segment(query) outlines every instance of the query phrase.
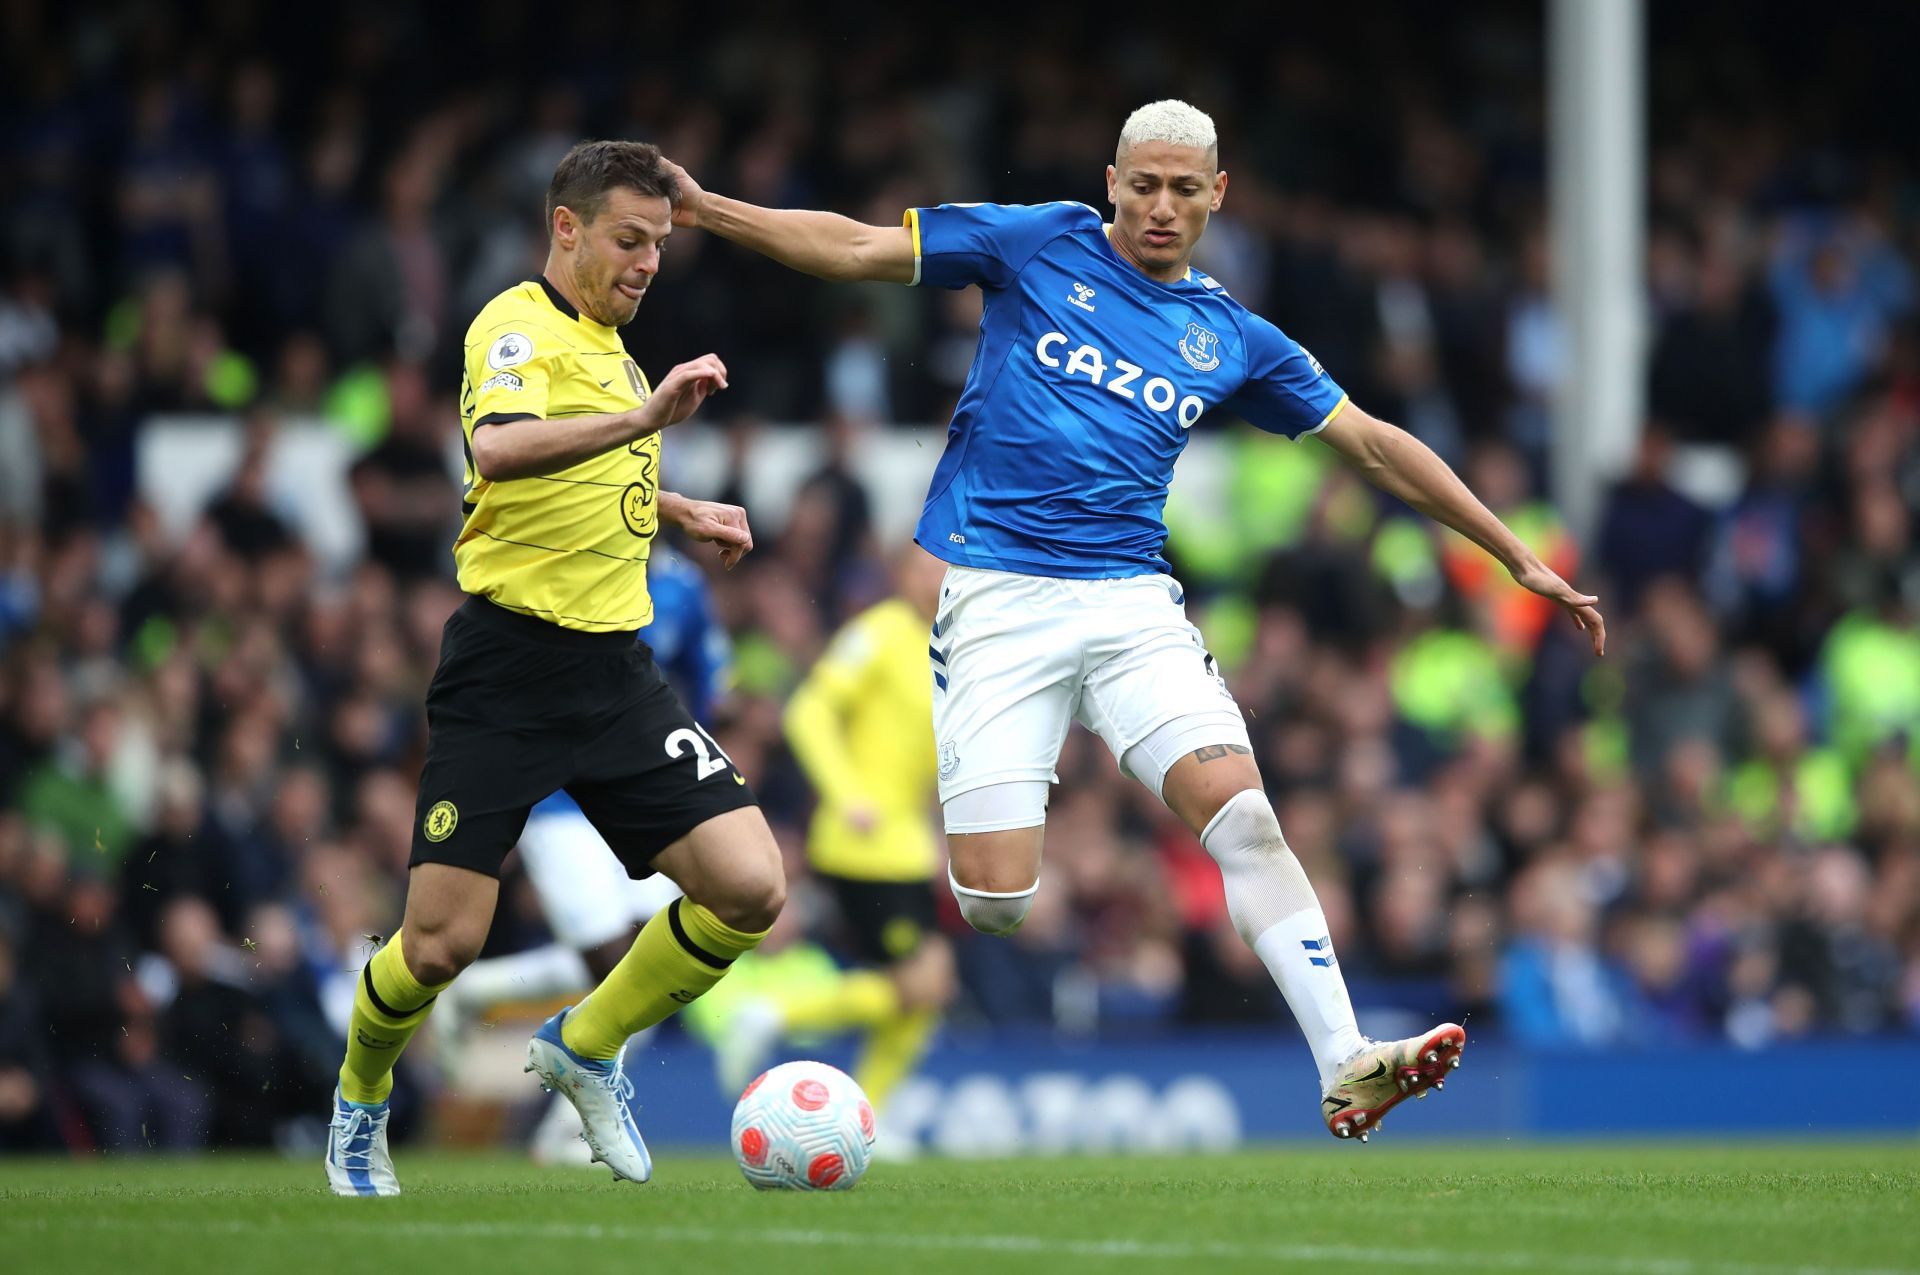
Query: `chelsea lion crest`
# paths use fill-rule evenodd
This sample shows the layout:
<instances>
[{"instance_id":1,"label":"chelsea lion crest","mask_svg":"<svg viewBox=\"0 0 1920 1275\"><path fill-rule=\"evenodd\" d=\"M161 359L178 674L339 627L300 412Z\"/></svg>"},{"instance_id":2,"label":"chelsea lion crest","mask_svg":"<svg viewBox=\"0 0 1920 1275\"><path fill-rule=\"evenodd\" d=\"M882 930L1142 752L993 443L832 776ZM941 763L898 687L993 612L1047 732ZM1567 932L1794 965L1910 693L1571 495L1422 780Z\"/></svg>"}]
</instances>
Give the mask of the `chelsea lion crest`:
<instances>
[{"instance_id":1,"label":"chelsea lion crest","mask_svg":"<svg viewBox=\"0 0 1920 1275\"><path fill-rule=\"evenodd\" d=\"M437 843L445 841L453 832L458 822L458 811L454 803L446 800L440 800L431 808L423 821L422 828L424 835L429 842Z\"/></svg>"},{"instance_id":2,"label":"chelsea lion crest","mask_svg":"<svg viewBox=\"0 0 1920 1275\"><path fill-rule=\"evenodd\" d=\"M1187 363L1197 371L1205 372L1213 370L1220 365L1219 338L1215 333L1195 323L1189 323L1185 334L1178 343L1178 350Z\"/></svg>"}]
</instances>

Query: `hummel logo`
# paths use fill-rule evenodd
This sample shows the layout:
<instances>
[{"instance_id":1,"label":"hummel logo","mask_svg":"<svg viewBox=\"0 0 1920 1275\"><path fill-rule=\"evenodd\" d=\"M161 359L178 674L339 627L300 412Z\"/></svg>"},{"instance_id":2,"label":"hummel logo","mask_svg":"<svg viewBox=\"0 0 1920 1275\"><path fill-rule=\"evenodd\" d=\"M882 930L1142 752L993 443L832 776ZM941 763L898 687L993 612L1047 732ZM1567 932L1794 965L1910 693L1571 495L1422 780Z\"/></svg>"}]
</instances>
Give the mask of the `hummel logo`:
<instances>
[{"instance_id":1,"label":"hummel logo","mask_svg":"<svg viewBox=\"0 0 1920 1275\"><path fill-rule=\"evenodd\" d=\"M1068 298L1070 303L1089 312L1095 312L1095 306L1090 304L1090 300L1095 294L1095 289L1079 282L1075 282L1072 286L1073 295Z\"/></svg>"}]
</instances>

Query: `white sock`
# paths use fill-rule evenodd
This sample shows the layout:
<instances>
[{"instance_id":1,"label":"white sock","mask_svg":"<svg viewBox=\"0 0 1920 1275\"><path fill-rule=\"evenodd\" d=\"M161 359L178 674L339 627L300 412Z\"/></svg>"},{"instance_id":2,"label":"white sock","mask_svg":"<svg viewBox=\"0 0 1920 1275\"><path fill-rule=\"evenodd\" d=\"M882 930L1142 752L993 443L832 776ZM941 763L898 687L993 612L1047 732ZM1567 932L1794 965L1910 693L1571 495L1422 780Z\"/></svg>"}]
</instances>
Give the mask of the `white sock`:
<instances>
[{"instance_id":1,"label":"white sock","mask_svg":"<svg viewBox=\"0 0 1920 1275\"><path fill-rule=\"evenodd\" d=\"M472 1007L475 1012L509 1001L540 1001L591 989L593 980L582 956L570 947L552 944L523 952L474 962L461 973L456 983L463 1004Z\"/></svg>"},{"instance_id":2,"label":"white sock","mask_svg":"<svg viewBox=\"0 0 1920 1275\"><path fill-rule=\"evenodd\" d=\"M1324 915L1317 906L1285 919L1258 936L1252 946L1281 990L1315 1057L1323 1092L1331 1087L1338 1066L1363 1048L1367 1040L1359 1033L1345 983L1334 957Z\"/></svg>"},{"instance_id":3,"label":"white sock","mask_svg":"<svg viewBox=\"0 0 1920 1275\"><path fill-rule=\"evenodd\" d=\"M1202 833L1201 842L1220 866L1229 912L1238 933L1255 951L1280 989L1307 1040L1319 1070L1323 1090L1330 1086L1339 1065L1365 1046L1331 944L1326 920L1302 867L1285 842L1270 803L1262 791L1250 789L1238 793L1221 808Z\"/></svg>"}]
</instances>

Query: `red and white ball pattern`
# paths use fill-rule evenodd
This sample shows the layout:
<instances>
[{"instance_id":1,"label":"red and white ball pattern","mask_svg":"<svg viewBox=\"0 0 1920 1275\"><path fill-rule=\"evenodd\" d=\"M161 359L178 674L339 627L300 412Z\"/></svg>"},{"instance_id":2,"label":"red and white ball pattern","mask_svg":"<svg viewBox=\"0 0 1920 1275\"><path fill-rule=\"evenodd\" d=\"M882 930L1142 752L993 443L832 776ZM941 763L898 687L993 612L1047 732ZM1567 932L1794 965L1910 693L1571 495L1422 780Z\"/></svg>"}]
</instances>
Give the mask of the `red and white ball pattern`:
<instances>
[{"instance_id":1,"label":"red and white ball pattern","mask_svg":"<svg viewBox=\"0 0 1920 1275\"><path fill-rule=\"evenodd\" d=\"M747 1180L759 1189L844 1190L856 1185L868 1167L875 1136L874 1111L865 1094L849 1075L825 1063L796 1060L773 1067L752 1081L742 1094L733 1114L731 1140L736 1160Z\"/></svg>"}]
</instances>

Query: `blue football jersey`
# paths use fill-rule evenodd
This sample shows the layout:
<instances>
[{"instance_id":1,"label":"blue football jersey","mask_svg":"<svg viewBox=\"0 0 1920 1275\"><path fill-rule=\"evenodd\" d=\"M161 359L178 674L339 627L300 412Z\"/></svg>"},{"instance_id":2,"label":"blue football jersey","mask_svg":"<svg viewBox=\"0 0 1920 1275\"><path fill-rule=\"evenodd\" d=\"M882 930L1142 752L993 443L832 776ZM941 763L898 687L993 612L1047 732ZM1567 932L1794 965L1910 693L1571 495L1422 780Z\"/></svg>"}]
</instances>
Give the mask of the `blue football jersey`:
<instances>
[{"instance_id":1,"label":"blue football jersey","mask_svg":"<svg viewBox=\"0 0 1920 1275\"><path fill-rule=\"evenodd\" d=\"M715 703L725 694L731 674L732 647L728 634L713 615L706 578L697 566L656 541L648 562L648 590L654 606L653 620L638 635L653 652L656 664L697 722L708 721ZM562 789L536 805L535 814L547 815L577 813L577 803Z\"/></svg>"},{"instance_id":2,"label":"blue football jersey","mask_svg":"<svg viewBox=\"0 0 1920 1275\"><path fill-rule=\"evenodd\" d=\"M727 632L714 617L706 578L698 566L656 541L647 567L649 592L654 605L654 619L638 636L652 649L657 664L696 721L708 721L717 701L725 694L731 673L732 646Z\"/></svg>"},{"instance_id":3,"label":"blue football jersey","mask_svg":"<svg viewBox=\"0 0 1920 1275\"><path fill-rule=\"evenodd\" d=\"M1194 271L1174 284L1154 281L1117 254L1099 214L1082 203L1035 205L946 205L907 211L915 249L915 283L950 288L979 285L985 295L979 342L918 527L916 541L934 555L957 565L1054 577L1107 578L1166 572L1164 508L1176 461L1195 422L1209 409L1224 408L1263 429L1297 439L1326 425L1347 396L1308 353L1272 324L1234 301L1217 282Z\"/></svg>"}]
</instances>

